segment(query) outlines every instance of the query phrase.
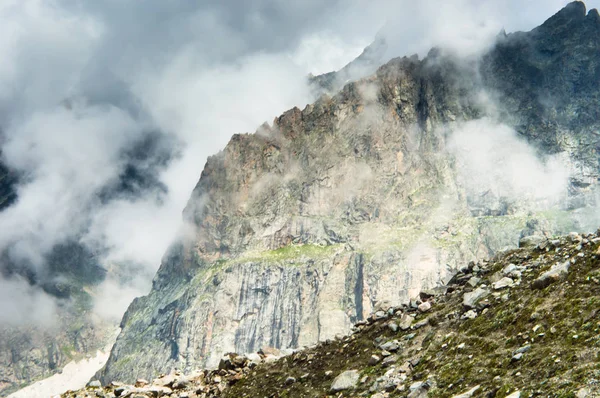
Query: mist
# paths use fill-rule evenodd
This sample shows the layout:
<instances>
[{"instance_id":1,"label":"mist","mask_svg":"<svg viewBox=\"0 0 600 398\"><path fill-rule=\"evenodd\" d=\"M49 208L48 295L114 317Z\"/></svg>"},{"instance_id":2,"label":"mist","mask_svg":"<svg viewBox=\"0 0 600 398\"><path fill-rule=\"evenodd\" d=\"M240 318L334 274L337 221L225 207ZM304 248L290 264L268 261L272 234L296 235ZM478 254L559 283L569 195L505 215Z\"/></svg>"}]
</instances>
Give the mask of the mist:
<instances>
[{"instance_id":1,"label":"mist","mask_svg":"<svg viewBox=\"0 0 600 398\"><path fill-rule=\"evenodd\" d=\"M557 206L566 201L569 186L570 170L564 158L560 155L541 157L531 145L517 135L513 129L490 118L484 118L463 123L453 130L448 141L448 152L457 160L458 180L469 195L481 197L487 195L493 198L501 198L509 203L513 203L525 208L532 207L538 210L542 210Z\"/></svg>"},{"instance_id":2,"label":"mist","mask_svg":"<svg viewBox=\"0 0 600 398\"><path fill-rule=\"evenodd\" d=\"M47 256L57 244L69 240L85 245L109 274L95 294L97 314L118 320L133 297L146 293L163 254L181 229L181 213L197 181L207 157L223 148L233 133L249 132L293 106L302 106L315 100L306 80L308 73L319 74L342 68L376 38L386 39L379 64L399 55L426 54L431 46L439 45L465 55L485 49L500 30L529 30L560 9L567 1L504 2L503 6L475 0L455 0L445 3L378 0L371 2L361 0L324 2L310 0L296 4L275 0L252 3L237 1L195 3L155 0L142 3L110 0L90 2L58 0L4 0L0 6L0 54L5 61L0 67L0 101L1 161L18 173L17 202L0 213L0 249L11 262L24 266L35 275L48 274ZM56 299L31 287L32 281L9 272L0 279L3 293L0 323L45 325L51 322ZM481 126L467 125L464 142L457 138L454 144L457 150L473 143L468 132ZM532 178L544 177L551 166L532 164ZM522 188L510 184L493 188L503 195ZM123 187L129 169L143 176ZM560 189L547 187L551 192L531 192L534 197L554 194ZM510 139L501 126L490 132ZM516 145L522 156L529 156L526 148ZM598 6L599 1L589 1L588 8ZM143 143L152 142L150 151ZM143 156L131 155L141 150ZM476 185L483 181L466 181Z\"/></svg>"}]
</instances>

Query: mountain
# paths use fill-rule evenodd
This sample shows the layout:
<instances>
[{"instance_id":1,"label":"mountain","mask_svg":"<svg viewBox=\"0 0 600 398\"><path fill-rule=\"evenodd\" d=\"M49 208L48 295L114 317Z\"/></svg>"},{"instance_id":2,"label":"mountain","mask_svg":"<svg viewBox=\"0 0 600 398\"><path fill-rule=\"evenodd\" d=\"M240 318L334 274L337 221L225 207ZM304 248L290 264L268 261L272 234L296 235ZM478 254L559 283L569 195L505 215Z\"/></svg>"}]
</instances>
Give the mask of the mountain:
<instances>
[{"instance_id":1,"label":"mountain","mask_svg":"<svg viewBox=\"0 0 600 398\"><path fill-rule=\"evenodd\" d=\"M477 58L464 59L435 48L422 61L414 57L392 59L372 75L348 84L333 96L325 95L302 110L293 108L252 134L236 134L222 152L209 158L183 215L192 232L166 253L149 294L132 302L121 323L122 331L100 376L102 381L129 381L177 368L186 371L205 366L216 366L225 352L255 352L262 347L299 348L342 335L384 303L395 305L406 303L421 291L447 282L464 265L518 245L538 242L552 235L598 228L594 209L599 169L600 21L597 10L587 12L583 3L574 1L533 31L499 35L493 47Z\"/></svg>"},{"instance_id":2,"label":"mountain","mask_svg":"<svg viewBox=\"0 0 600 398\"><path fill-rule=\"evenodd\" d=\"M599 395L597 362L598 344L598 292L600 288L600 233L582 235L574 233L531 246L505 252L488 261L465 265L444 287L420 293L418 298L402 306L382 306L366 319L354 325L350 334L326 341L283 357L275 348L246 356L231 353L223 357L217 370L196 371L186 375L176 372L160 376L151 383L139 379L134 386L115 382L104 387L96 380L84 390L62 394L62 398L131 395L142 397L168 395L174 397L401 397L512 397L544 396L555 397L594 397Z\"/></svg>"}]
</instances>

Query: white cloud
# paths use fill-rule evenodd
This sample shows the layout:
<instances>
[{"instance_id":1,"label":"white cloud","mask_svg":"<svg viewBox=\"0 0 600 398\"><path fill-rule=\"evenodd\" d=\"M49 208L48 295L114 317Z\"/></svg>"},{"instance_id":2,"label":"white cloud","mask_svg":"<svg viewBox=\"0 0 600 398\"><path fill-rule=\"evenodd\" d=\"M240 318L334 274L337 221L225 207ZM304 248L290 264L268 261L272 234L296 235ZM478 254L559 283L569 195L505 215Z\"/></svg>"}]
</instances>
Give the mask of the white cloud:
<instances>
[{"instance_id":1,"label":"white cloud","mask_svg":"<svg viewBox=\"0 0 600 398\"><path fill-rule=\"evenodd\" d=\"M0 314L0 324L4 327L18 325L40 325L51 326L55 323L56 305L53 299L46 294L43 290L30 286L28 282L20 279L15 279L8 281L0 279L0 303L2 303Z\"/></svg>"},{"instance_id":2,"label":"white cloud","mask_svg":"<svg viewBox=\"0 0 600 398\"><path fill-rule=\"evenodd\" d=\"M460 178L468 193L480 195L488 193L497 198L504 198L520 204L533 203L539 209L550 207L565 200L569 183L569 169L560 156L549 156L542 160L528 143L519 137L513 129L487 118L465 122L453 132L449 140L448 149L456 158Z\"/></svg>"}]
</instances>

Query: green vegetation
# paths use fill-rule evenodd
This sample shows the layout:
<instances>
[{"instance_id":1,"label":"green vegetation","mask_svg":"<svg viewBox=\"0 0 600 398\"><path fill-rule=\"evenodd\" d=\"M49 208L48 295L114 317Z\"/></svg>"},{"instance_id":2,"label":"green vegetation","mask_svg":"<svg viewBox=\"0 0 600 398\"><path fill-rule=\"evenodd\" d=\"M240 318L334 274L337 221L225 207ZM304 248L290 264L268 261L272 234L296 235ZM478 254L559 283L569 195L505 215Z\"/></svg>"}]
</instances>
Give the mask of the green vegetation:
<instances>
[{"instance_id":1,"label":"green vegetation","mask_svg":"<svg viewBox=\"0 0 600 398\"><path fill-rule=\"evenodd\" d=\"M312 259L320 259L330 257L343 246L339 244L325 246L313 244L305 244L299 245L291 244L274 250L246 252L243 256L229 259L219 259L214 262L211 267L212 271L229 267L235 264L240 264L254 262L267 264L271 264L275 263L285 265L290 265L294 262L290 260L300 259L304 257Z\"/></svg>"}]
</instances>

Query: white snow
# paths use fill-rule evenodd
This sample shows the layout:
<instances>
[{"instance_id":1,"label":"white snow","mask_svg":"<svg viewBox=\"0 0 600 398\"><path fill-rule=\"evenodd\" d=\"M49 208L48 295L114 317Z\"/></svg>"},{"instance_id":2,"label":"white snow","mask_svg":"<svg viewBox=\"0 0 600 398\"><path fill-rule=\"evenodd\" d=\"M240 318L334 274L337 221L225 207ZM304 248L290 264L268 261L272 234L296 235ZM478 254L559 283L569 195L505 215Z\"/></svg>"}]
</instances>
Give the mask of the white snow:
<instances>
[{"instance_id":1,"label":"white snow","mask_svg":"<svg viewBox=\"0 0 600 398\"><path fill-rule=\"evenodd\" d=\"M97 371L101 369L108 359L110 352L110 346L103 351L97 351L96 356L89 359L85 359L78 362L72 361L65 366L61 374L56 374L26 387L8 396L7 398L47 398L56 396L69 390L76 390L84 387Z\"/></svg>"}]
</instances>

